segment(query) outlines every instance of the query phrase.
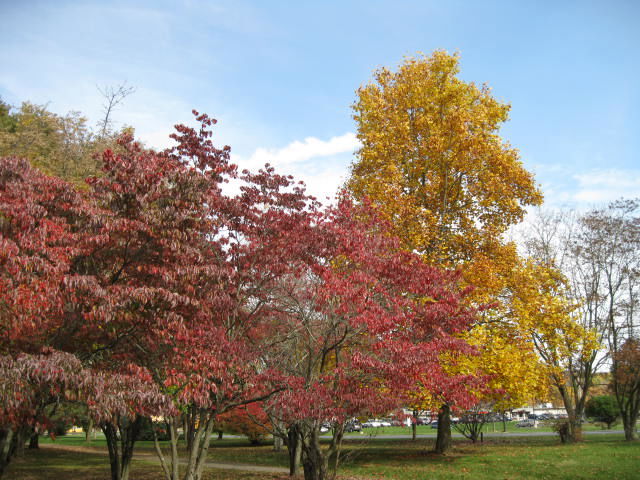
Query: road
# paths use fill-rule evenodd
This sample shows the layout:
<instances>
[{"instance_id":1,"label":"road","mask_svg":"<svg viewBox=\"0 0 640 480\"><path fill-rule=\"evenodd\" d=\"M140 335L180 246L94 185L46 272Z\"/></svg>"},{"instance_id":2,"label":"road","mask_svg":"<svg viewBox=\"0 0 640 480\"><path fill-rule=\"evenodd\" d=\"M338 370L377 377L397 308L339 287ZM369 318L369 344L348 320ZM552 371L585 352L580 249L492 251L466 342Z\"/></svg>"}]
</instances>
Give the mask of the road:
<instances>
[{"instance_id":1,"label":"road","mask_svg":"<svg viewBox=\"0 0 640 480\"><path fill-rule=\"evenodd\" d=\"M515 432L483 432L485 438L497 437L498 438L523 437L530 436L558 436L557 432L545 431L537 431L534 429L526 429L526 430ZM366 430L362 435L356 436L346 436L345 439L365 438L394 439L410 439L413 437L409 434L405 434L399 435L395 434L382 434L376 435L375 433L369 434ZM583 431L583 435L614 434L624 434L624 430L591 430L587 431ZM416 438L423 438L427 439L436 437L436 432L430 434L418 434ZM464 438L461 434L452 432L452 437Z\"/></svg>"}]
</instances>

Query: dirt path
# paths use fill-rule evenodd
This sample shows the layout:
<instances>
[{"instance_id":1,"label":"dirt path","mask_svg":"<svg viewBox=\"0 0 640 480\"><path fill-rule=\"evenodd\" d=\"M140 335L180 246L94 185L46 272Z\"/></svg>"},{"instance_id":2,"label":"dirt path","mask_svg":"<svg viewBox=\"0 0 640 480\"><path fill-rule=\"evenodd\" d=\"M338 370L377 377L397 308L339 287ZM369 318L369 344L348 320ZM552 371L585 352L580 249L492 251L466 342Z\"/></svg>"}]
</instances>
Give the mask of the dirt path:
<instances>
[{"instance_id":1,"label":"dirt path","mask_svg":"<svg viewBox=\"0 0 640 480\"><path fill-rule=\"evenodd\" d=\"M289 469L281 467L265 466L246 464L235 464L211 462L207 461L204 467L217 469L234 470L267 473L289 473ZM65 451L79 453L86 453L100 455L109 455L104 449L79 446L73 446L50 444L41 444L39 448ZM141 460L160 464L158 457L152 453L136 453L133 460ZM186 460L181 460L180 464L185 464Z\"/></svg>"}]
</instances>

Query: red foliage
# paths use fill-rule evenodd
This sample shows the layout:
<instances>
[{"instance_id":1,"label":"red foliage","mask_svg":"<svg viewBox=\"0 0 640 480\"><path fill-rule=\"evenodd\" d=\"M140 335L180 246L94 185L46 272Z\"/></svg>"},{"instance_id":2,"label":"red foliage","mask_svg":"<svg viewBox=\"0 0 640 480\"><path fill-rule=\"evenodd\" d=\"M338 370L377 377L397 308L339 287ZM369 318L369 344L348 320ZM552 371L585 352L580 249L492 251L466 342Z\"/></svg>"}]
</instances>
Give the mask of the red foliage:
<instances>
[{"instance_id":1,"label":"red foliage","mask_svg":"<svg viewBox=\"0 0 640 480\"><path fill-rule=\"evenodd\" d=\"M472 350L454 334L469 327L475 316L460 303L464 293L458 286L459 275L429 266L418 256L401 250L397 241L368 207L355 207L346 199L342 199L336 208L329 209L308 228L289 230L289 235L305 239L299 242L306 245L305 255L285 259L291 266L289 276L280 279L277 288L272 289L272 312L281 328L273 358L279 357L281 367L290 377L290 388L275 400L277 414L288 422L315 419L317 426L322 420L343 421L353 416L390 412L405 400L402 395L420 378L433 392L453 383L441 367L440 354ZM460 388L459 397L468 397L468 390Z\"/></svg>"},{"instance_id":2,"label":"red foliage","mask_svg":"<svg viewBox=\"0 0 640 480\"><path fill-rule=\"evenodd\" d=\"M243 435L247 436L251 443L259 443L264 437L270 433L267 427L269 424L269 419L262 407L261 403L252 403L227 412L217 417L217 424L219 429L224 432Z\"/></svg>"},{"instance_id":3,"label":"red foliage","mask_svg":"<svg viewBox=\"0 0 640 480\"><path fill-rule=\"evenodd\" d=\"M340 420L365 412L382 412L397 406L408 386L426 378L434 391L452 383L440 366L439 355L469 349L455 334L468 327L474 315L462 307L457 275L428 266L417 256L400 250L397 242L369 208L356 208L345 198L334 208L324 209L289 177L276 174L268 165L257 173L241 172L229 161L229 148L216 149L210 139L213 120L199 114L200 130L177 125L176 148L162 152L144 149L129 136L120 138L122 153L104 152L102 177L89 179L89 190L81 194L68 184L33 171L24 160L0 159L0 327L3 335L0 352L15 360L21 352L40 353L44 348L72 353L88 368L82 391L95 416L107 420L114 416L171 412L168 394L176 404L204 412L199 425L209 428L215 417L232 408L262 400L279 391L279 413L290 419ZM225 193L224 182L239 182L240 194Z\"/></svg>"}]
</instances>

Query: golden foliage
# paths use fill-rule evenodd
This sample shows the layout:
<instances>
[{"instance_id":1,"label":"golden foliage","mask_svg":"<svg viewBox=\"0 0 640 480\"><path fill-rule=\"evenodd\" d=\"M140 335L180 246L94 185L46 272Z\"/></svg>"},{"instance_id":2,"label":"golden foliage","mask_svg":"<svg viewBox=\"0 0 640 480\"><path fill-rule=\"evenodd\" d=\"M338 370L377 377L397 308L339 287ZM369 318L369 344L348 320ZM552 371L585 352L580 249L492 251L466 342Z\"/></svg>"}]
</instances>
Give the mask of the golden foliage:
<instances>
[{"instance_id":1,"label":"golden foliage","mask_svg":"<svg viewBox=\"0 0 640 480\"><path fill-rule=\"evenodd\" d=\"M509 105L501 103L492 97L487 86L478 87L458 79L458 56L437 50L431 57L407 58L396 73L384 68L375 72L373 81L357 90L358 98L353 108L362 147L352 167L347 186L356 198L368 197L378 205L382 215L394 225L395 232L403 241L407 249L419 251L432 261L454 265L471 261L480 252L490 253L496 246L496 240L511 225L522 220L527 205L539 205L543 199L530 173L523 167L517 151L501 139L497 133L500 125L508 119Z\"/></svg>"},{"instance_id":2,"label":"golden foliage","mask_svg":"<svg viewBox=\"0 0 640 480\"><path fill-rule=\"evenodd\" d=\"M598 347L597 331L584 328L574 316L578 305L571 301L567 291L568 284L566 279L556 267L540 264L528 260L516 271L512 299L510 303L512 316L516 318L522 330L528 332L554 383L564 384L564 374L575 360L586 361Z\"/></svg>"},{"instance_id":3,"label":"golden foliage","mask_svg":"<svg viewBox=\"0 0 640 480\"><path fill-rule=\"evenodd\" d=\"M510 106L495 99L486 85L480 86L459 79L459 56L436 50L431 56L407 57L395 73L384 67L376 71L371 82L358 90L353 110L362 147L352 166L347 188L359 200L369 199L378 209L380 215L390 223L406 249L421 253L426 261L462 271L464 283L475 288L469 299L475 305L491 304L481 314L478 326L466 334L470 343L478 347L479 355L453 361L451 369L460 373L478 372L489 376L492 388L499 393L501 403L519 404L544 395L547 389L528 331L522 330L509 304L514 274L521 262L514 244L504 241L502 236L510 226L522 220L527 206L542 204L542 195L531 175L522 165L518 152L498 135L499 127L507 120ZM415 392L415 401L421 408L439 401L427 392Z\"/></svg>"}]
</instances>

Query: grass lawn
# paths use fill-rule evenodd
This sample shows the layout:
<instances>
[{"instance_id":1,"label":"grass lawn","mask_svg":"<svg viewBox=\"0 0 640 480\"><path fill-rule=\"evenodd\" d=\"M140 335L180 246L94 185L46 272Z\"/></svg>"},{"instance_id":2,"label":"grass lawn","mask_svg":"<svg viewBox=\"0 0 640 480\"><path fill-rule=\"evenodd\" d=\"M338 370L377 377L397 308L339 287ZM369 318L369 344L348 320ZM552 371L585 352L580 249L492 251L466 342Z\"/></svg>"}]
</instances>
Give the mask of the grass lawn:
<instances>
[{"instance_id":1,"label":"grass lawn","mask_svg":"<svg viewBox=\"0 0 640 480\"><path fill-rule=\"evenodd\" d=\"M474 445L460 439L455 440L452 453L441 458L428 452L433 446L433 439L423 439L416 442L378 438L347 441L345 445L346 460L341 471L343 478L414 480L418 479L441 480L447 479L500 480L544 479L553 480L585 479L629 480L640 478L640 442L628 444L620 434L588 436L585 442L577 445L560 445L556 437L540 437L493 438L482 444ZM68 479L109 480L108 460L104 454L78 453L43 449L36 451L28 451L23 459L19 459L11 465L6 478L21 480L70 478ZM279 466L287 466L286 452L274 453L270 445L251 447L243 439L226 439L213 442L209 458L210 462L253 464ZM206 478L236 480L252 478L260 480L286 479L287 475L208 469ZM161 477L160 467L150 461L136 460L132 470L132 479L150 480ZM81 438L69 436L58 439L56 443L60 445L85 445ZM140 442L138 452L148 452L152 447L150 442ZM106 450L102 439L92 442L97 452Z\"/></svg>"},{"instance_id":2,"label":"grass lawn","mask_svg":"<svg viewBox=\"0 0 640 480\"><path fill-rule=\"evenodd\" d=\"M4 478L15 480L110 480L110 474L108 461L105 455L97 454L93 455L89 454L56 450L41 449L37 451L27 451L24 458L16 459L12 462ZM231 471L213 469L206 471L204 480L285 480L288 476L250 472ZM156 480L164 477L160 466L150 462L134 460L130 476L130 480Z\"/></svg>"},{"instance_id":3,"label":"grass lawn","mask_svg":"<svg viewBox=\"0 0 640 480\"><path fill-rule=\"evenodd\" d=\"M363 431L365 435L411 435L411 427L379 427L364 429ZM526 427L516 427L517 422L513 421L511 422L506 422L506 432L510 433L514 432L518 433L537 432L549 432L553 431L551 422L539 422L538 428ZM504 428L501 422L489 423L484 425L483 432L488 434L495 433L502 433ZM417 435L436 435L437 430L429 425L421 425L417 427ZM590 431L603 430L602 424L583 423L583 431ZM612 429L621 429L622 425L616 425ZM452 431L454 436L457 432L454 427ZM359 436L359 434L350 434L347 436Z\"/></svg>"}]
</instances>

